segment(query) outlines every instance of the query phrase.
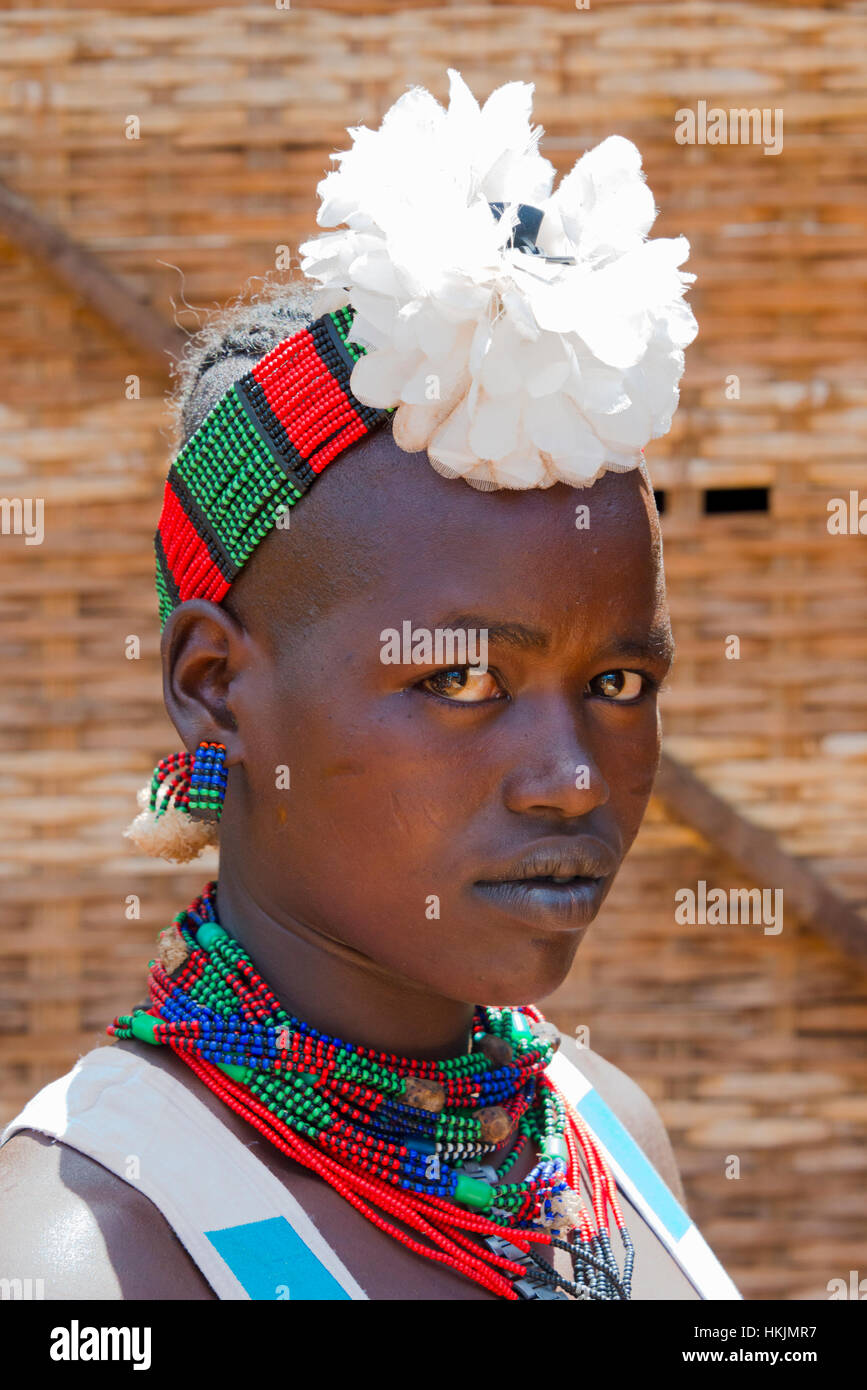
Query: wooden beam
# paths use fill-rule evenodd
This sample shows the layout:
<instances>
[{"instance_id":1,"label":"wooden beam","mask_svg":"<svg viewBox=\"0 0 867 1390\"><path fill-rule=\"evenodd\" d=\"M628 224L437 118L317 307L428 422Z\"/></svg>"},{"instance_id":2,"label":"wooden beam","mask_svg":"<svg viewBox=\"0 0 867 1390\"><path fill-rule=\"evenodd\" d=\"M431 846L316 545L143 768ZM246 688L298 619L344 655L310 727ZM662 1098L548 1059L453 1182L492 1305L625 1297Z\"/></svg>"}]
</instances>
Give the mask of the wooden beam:
<instances>
[{"instance_id":1,"label":"wooden beam","mask_svg":"<svg viewBox=\"0 0 867 1390\"><path fill-rule=\"evenodd\" d=\"M27 201L0 184L0 232L26 254L36 256L54 275L139 349L160 360L168 372L167 356L177 356L187 339L187 334L137 298L125 283L106 268L100 259L36 211Z\"/></svg>"},{"instance_id":2,"label":"wooden beam","mask_svg":"<svg viewBox=\"0 0 867 1390\"><path fill-rule=\"evenodd\" d=\"M852 957L867 963L867 921L807 863L784 849L775 835L749 821L724 798L716 793L689 768L669 754L663 753L654 791L671 813L697 830L718 850L728 857L757 886L782 889L784 908L821 933L837 947Z\"/></svg>"}]
</instances>

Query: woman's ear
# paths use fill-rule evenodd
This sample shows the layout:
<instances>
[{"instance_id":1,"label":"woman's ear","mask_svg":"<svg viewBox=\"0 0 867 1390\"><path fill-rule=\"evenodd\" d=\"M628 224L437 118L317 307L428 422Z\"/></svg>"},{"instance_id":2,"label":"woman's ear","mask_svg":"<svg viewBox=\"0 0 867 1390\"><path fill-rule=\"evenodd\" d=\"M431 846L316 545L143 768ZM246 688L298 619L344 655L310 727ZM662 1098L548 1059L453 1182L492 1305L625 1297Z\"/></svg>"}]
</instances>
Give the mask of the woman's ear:
<instances>
[{"instance_id":1,"label":"woman's ear","mask_svg":"<svg viewBox=\"0 0 867 1390\"><path fill-rule=\"evenodd\" d=\"M225 744L227 766L242 760L237 721L231 709L233 687L248 660L248 639L244 628L224 607L204 599L193 599L180 604L169 617L162 634L161 647L164 699L170 717L187 748L193 752L203 740Z\"/></svg>"}]
</instances>

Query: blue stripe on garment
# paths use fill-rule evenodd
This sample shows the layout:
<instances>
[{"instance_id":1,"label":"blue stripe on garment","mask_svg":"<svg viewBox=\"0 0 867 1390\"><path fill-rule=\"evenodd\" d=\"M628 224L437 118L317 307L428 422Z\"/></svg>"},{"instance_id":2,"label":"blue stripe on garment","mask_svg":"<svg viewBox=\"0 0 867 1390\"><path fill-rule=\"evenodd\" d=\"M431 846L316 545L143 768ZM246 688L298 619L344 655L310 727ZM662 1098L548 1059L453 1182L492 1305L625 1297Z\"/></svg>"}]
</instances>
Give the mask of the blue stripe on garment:
<instances>
[{"instance_id":1,"label":"blue stripe on garment","mask_svg":"<svg viewBox=\"0 0 867 1390\"><path fill-rule=\"evenodd\" d=\"M635 1141L595 1090L591 1088L575 1106L606 1150L632 1180L645 1199L657 1214L676 1242L682 1238L694 1223L677 1201Z\"/></svg>"},{"instance_id":2,"label":"blue stripe on garment","mask_svg":"<svg viewBox=\"0 0 867 1390\"><path fill-rule=\"evenodd\" d=\"M284 1216L271 1218L204 1233L217 1252L253 1300L266 1301L284 1299L297 1300L348 1300L350 1296L295 1231Z\"/></svg>"}]
</instances>

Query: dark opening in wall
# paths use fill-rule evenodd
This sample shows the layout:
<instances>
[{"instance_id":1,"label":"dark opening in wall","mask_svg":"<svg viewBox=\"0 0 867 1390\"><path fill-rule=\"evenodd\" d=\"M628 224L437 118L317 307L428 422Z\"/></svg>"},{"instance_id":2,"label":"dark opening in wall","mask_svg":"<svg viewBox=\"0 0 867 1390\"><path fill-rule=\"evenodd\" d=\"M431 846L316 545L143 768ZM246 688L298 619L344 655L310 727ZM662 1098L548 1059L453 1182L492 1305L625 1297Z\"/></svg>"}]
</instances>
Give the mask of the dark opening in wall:
<instances>
[{"instance_id":1,"label":"dark opening in wall","mask_svg":"<svg viewBox=\"0 0 867 1390\"><path fill-rule=\"evenodd\" d=\"M764 487L752 487L750 488L718 488L706 489L704 493L704 515L752 512L767 512L769 507L768 489Z\"/></svg>"},{"instance_id":2,"label":"dark opening in wall","mask_svg":"<svg viewBox=\"0 0 867 1390\"><path fill-rule=\"evenodd\" d=\"M665 513L666 494L664 490L658 490L654 489L654 496L658 513L661 515Z\"/></svg>"}]
</instances>

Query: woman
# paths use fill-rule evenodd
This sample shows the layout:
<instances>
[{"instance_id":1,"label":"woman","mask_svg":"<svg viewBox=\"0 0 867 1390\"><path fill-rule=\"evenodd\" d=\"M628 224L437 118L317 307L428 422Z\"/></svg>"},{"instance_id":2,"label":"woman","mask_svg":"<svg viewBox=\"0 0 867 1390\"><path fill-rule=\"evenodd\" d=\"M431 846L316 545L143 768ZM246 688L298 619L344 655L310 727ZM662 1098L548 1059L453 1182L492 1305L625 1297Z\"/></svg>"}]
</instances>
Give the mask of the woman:
<instances>
[{"instance_id":1,"label":"woman","mask_svg":"<svg viewBox=\"0 0 867 1390\"><path fill-rule=\"evenodd\" d=\"M376 133L362 130L321 187L323 225L349 224L301 248L319 294L283 288L218 320L185 357L178 400L183 445L169 477L156 545L167 708L188 752L162 763L132 834L143 847L182 861L220 834L219 880L163 935L147 1001L108 1029L118 1039L35 1098L5 1133L0 1238L12 1266L42 1272L49 1297L429 1299L738 1297L687 1218L671 1146L650 1100L623 1073L546 1025L532 1003L560 986L641 825L659 756L657 693L673 660L658 523L641 444L668 428L694 320L682 301L684 244L645 240L655 212L635 148L616 136L588 154L550 197L551 171L528 124L530 87L509 83L480 108L454 71L448 112L418 89L399 100Z\"/></svg>"}]
</instances>

